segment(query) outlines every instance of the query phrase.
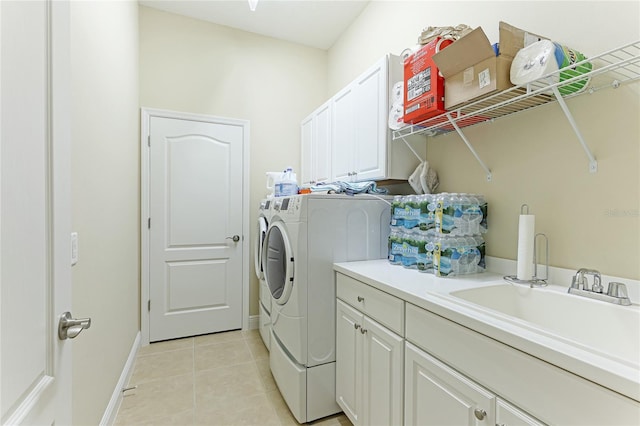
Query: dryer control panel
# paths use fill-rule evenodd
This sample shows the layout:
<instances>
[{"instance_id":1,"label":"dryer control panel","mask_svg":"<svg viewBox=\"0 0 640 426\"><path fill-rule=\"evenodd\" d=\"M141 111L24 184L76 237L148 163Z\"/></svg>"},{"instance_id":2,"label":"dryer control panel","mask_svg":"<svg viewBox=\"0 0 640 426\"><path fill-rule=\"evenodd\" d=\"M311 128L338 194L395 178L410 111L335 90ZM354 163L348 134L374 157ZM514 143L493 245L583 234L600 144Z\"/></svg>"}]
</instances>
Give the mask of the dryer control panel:
<instances>
[{"instance_id":1,"label":"dryer control panel","mask_svg":"<svg viewBox=\"0 0 640 426\"><path fill-rule=\"evenodd\" d=\"M292 197L288 197L276 198L273 203L273 209L278 212L283 213L294 214L300 210L301 204L301 196L294 196Z\"/></svg>"},{"instance_id":2,"label":"dryer control panel","mask_svg":"<svg viewBox=\"0 0 640 426\"><path fill-rule=\"evenodd\" d=\"M298 221L300 217L302 208L302 204L304 195L297 195L295 196L276 198L273 201L273 205L272 209L273 213L278 215L281 218L287 221Z\"/></svg>"}]
</instances>

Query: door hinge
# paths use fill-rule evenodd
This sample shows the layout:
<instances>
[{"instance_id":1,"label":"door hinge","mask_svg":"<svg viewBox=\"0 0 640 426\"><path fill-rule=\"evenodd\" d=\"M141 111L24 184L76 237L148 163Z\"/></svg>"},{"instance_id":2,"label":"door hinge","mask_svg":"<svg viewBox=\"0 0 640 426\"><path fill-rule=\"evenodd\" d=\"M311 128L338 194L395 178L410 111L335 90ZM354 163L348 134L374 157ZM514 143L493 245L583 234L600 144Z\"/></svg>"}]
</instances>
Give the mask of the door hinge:
<instances>
[{"instance_id":1,"label":"door hinge","mask_svg":"<svg viewBox=\"0 0 640 426\"><path fill-rule=\"evenodd\" d=\"M150 147L150 135L148 135L148 147Z\"/></svg>"},{"instance_id":2,"label":"door hinge","mask_svg":"<svg viewBox=\"0 0 640 426\"><path fill-rule=\"evenodd\" d=\"M148 219L148 229L150 229L151 224L151 220L149 217Z\"/></svg>"},{"instance_id":3,"label":"door hinge","mask_svg":"<svg viewBox=\"0 0 640 426\"><path fill-rule=\"evenodd\" d=\"M148 311L150 311L151 306L151 302L149 298L148 303Z\"/></svg>"}]
</instances>

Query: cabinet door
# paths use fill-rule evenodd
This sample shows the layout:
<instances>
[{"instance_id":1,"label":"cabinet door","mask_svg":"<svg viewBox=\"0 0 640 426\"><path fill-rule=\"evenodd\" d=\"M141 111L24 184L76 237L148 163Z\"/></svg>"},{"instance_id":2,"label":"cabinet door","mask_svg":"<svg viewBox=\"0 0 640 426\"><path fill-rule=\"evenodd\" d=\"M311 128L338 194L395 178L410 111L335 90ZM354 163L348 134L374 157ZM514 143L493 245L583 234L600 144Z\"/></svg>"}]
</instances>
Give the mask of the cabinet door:
<instances>
[{"instance_id":1,"label":"cabinet door","mask_svg":"<svg viewBox=\"0 0 640 426\"><path fill-rule=\"evenodd\" d=\"M301 172L300 181L301 185L310 184L315 183L313 176L313 165L312 165L314 156L313 153L313 114L302 121L301 126Z\"/></svg>"},{"instance_id":2,"label":"cabinet door","mask_svg":"<svg viewBox=\"0 0 640 426\"><path fill-rule=\"evenodd\" d=\"M329 182L331 179L331 101L324 103L315 113L314 122L314 134L313 163L312 168L313 172L312 177L315 182Z\"/></svg>"},{"instance_id":3,"label":"cabinet door","mask_svg":"<svg viewBox=\"0 0 640 426\"><path fill-rule=\"evenodd\" d=\"M388 67L387 60L385 56L355 81L355 101L354 105L355 117L355 141L356 180L360 181L384 178L386 174L386 163L388 123Z\"/></svg>"},{"instance_id":4,"label":"cabinet door","mask_svg":"<svg viewBox=\"0 0 640 426\"><path fill-rule=\"evenodd\" d=\"M407 342L405 348L405 425L453 425L457 426L466 425L478 425L493 426L495 422L495 396L486 390L426 353Z\"/></svg>"},{"instance_id":5,"label":"cabinet door","mask_svg":"<svg viewBox=\"0 0 640 426\"><path fill-rule=\"evenodd\" d=\"M544 424L523 411L500 398L497 398L496 405L496 426L543 426Z\"/></svg>"},{"instance_id":6,"label":"cabinet door","mask_svg":"<svg viewBox=\"0 0 640 426\"><path fill-rule=\"evenodd\" d=\"M364 338L362 363L363 371L363 384L362 391L363 395L362 414L363 425L401 425L403 417L403 387L404 339L391 331L365 316L362 328Z\"/></svg>"},{"instance_id":7,"label":"cabinet door","mask_svg":"<svg viewBox=\"0 0 640 426\"><path fill-rule=\"evenodd\" d=\"M340 300L337 300L336 343L336 401L354 425L362 425L361 412L361 394L360 390L362 386L362 366L361 362L362 352L362 336L360 329L363 323L363 315Z\"/></svg>"},{"instance_id":8,"label":"cabinet door","mask_svg":"<svg viewBox=\"0 0 640 426\"><path fill-rule=\"evenodd\" d=\"M334 181L351 181L353 173L355 170L355 127L354 110L355 94L353 84L350 84L332 98L332 168Z\"/></svg>"}]
</instances>

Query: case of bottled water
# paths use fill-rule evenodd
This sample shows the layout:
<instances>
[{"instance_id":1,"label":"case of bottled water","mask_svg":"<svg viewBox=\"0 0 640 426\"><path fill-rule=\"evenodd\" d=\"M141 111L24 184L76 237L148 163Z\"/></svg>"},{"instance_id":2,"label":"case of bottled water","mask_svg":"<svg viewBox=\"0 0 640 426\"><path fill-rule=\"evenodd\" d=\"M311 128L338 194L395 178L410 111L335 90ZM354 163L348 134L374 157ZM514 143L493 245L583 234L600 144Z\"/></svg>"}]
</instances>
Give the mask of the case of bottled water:
<instances>
[{"instance_id":1,"label":"case of bottled water","mask_svg":"<svg viewBox=\"0 0 640 426\"><path fill-rule=\"evenodd\" d=\"M482 195L470 194L448 193L437 194L436 201L435 226L437 233L455 235L474 235L487 232L487 203Z\"/></svg>"},{"instance_id":2,"label":"case of bottled water","mask_svg":"<svg viewBox=\"0 0 640 426\"><path fill-rule=\"evenodd\" d=\"M406 232L414 233L452 235L460 236L465 235L475 235L487 232L487 203L483 195L476 194L450 193L443 193L439 194L430 194L401 196L401 195L394 196L391 207L391 227L401 229Z\"/></svg>"},{"instance_id":3,"label":"case of bottled water","mask_svg":"<svg viewBox=\"0 0 640 426\"><path fill-rule=\"evenodd\" d=\"M487 203L482 195L474 194L443 193L434 194L395 196L391 208L391 229L388 248L389 263L440 276L451 276L482 272L485 268L485 243L481 233L487 232Z\"/></svg>"}]
</instances>

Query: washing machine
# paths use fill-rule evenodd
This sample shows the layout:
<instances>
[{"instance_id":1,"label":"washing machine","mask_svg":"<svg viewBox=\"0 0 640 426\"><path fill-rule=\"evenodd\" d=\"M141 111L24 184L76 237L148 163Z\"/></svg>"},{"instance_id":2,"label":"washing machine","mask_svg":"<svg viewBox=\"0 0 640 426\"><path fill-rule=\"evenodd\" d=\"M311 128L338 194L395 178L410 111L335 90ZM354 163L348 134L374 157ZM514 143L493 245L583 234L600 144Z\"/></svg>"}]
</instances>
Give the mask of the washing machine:
<instances>
[{"instance_id":1,"label":"washing machine","mask_svg":"<svg viewBox=\"0 0 640 426\"><path fill-rule=\"evenodd\" d=\"M335 401L335 284L333 262L355 261L386 258L390 216L389 198L366 194L353 196L330 194L308 194L273 199L271 220L263 245L263 261L265 280L272 297L270 368L279 389L295 418L302 424L342 411Z\"/></svg>"},{"instance_id":2,"label":"washing machine","mask_svg":"<svg viewBox=\"0 0 640 426\"><path fill-rule=\"evenodd\" d=\"M270 335L271 321L270 317L271 307L271 294L267 287L264 275L263 254L263 244L269 225L271 218L271 213L272 197L261 201L258 209L257 222L257 231L254 249L255 271L259 281L259 329L260 335L264 343L268 350L270 349Z\"/></svg>"}]
</instances>

